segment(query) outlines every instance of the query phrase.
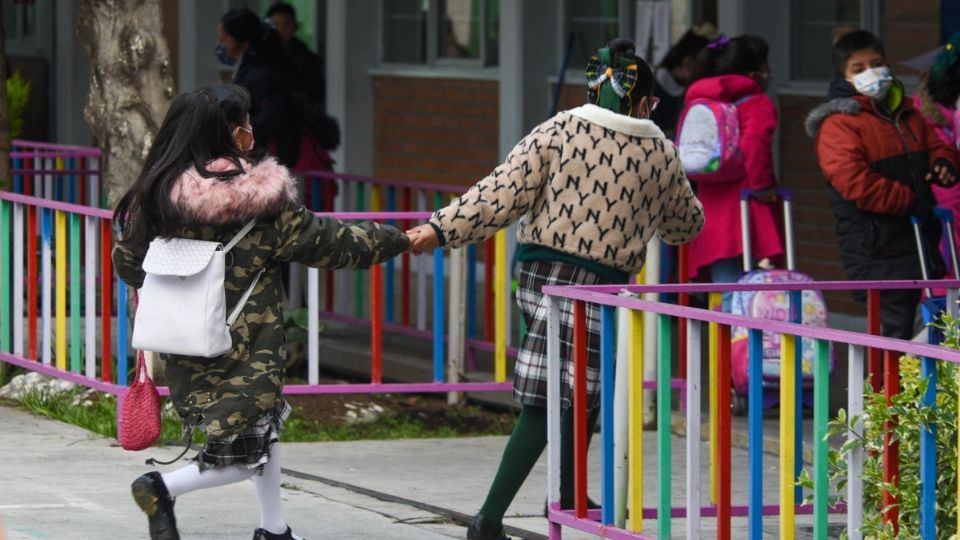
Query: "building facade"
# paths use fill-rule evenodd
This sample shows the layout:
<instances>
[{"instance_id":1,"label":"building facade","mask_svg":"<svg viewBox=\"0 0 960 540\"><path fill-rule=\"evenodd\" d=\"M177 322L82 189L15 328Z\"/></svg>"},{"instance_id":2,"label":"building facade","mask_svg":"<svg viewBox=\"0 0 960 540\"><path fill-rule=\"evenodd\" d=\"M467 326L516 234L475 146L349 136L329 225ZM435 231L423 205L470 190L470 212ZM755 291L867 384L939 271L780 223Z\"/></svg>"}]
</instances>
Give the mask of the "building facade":
<instances>
[{"instance_id":1,"label":"building facade","mask_svg":"<svg viewBox=\"0 0 960 540\"><path fill-rule=\"evenodd\" d=\"M895 71L912 87L917 78L896 63L935 48L951 31L960 29L960 3L955 0L300 0L293 2L301 14L301 32L326 60L327 110L340 121L344 143L335 155L339 171L467 186L487 174L520 138L555 110L578 106L585 98L583 67L590 53L614 36L640 37L651 55L662 54L663 47L693 24L710 21L728 36L746 33L762 36L770 43L771 93L779 107L780 125L775 152L780 184L794 190L798 267L819 280L843 278L824 183L802 123L807 112L823 100L833 72L829 54L833 39L849 29L868 28L884 38ZM91 143L81 113L90 70L73 28L77 7L73 1L38 0L23 4L4 3L10 59L42 87L30 113L34 128L24 136L78 144ZM230 77L228 70L217 64L213 51L216 21L227 8L245 5L264 12L270 0L163 0L164 24L180 89ZM863 312L847 295L829 298L833 312L856 314Z\"/></svg>"}]
</instances>

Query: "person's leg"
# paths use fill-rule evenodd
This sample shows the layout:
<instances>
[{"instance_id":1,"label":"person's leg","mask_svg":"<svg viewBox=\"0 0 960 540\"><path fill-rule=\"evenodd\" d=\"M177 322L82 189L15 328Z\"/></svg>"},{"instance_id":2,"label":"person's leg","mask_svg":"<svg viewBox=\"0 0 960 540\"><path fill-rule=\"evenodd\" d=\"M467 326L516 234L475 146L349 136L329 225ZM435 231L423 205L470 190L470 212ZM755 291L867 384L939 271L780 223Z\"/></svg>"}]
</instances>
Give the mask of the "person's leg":
<instances>
[{"instance_id":1,"label":"person's leg","mask_svg":"<svg viewBox=\"0 0 960 540\"><path fill-rule=\"evenodd\" d=\"M742 258L738 257L733 257L716 261L710 265L711 279L713 283L734 283L739 279L742 273ZM723 300L723 312L730 312L731 308L732 293L724 292L722 296Z\"/></svg>"},{"instance_id":2,"label":"person's leg","mask_svg":"<svg viewBox=\"0 0 960 540\"><path fill-rule=\"evenodd\" d=\"M572 408L568 408L561 414L561 478L560 482L561 492L561 509L572 509L574 505L574 482L573 478L574 462L574 454L573 445L574 439L573 412ZM594 407L589 413L587 427L587 442L588 448L594 434L600 411L600 407ZM588 507L597 507L596 503L588 500Z\"/></svg>"},{"instance_id":3,"label":"person's leg","mask_svg":"<svg viewBox=\"0 0 960 540\"><path fill-rule=\"evenodd\" d=\"M282 513L281 490L281 472L279 443L272 443L269 450L270 459L262 468L261 474L252 476L260 509L260 528L273 534L282 534L286 532L287 524Z\"/></svg>"},{"instance_id":4,"label":"person's leg","mask_svg":"<svg viewBox=\"0 0 960 540\"><path fill-rule=\"evenodd\" d=\"M909 340L915 336L914 327L916 310L920 300L920 290L889 290L880 292L881 314L881 332L883 336L899 338Z\"/></svg>"},{"instance_id":5,"label":"person's leg","mask_svg":"<svg viewBox=\"0 0 960 540\"><path fill-rule=\"evenodd\" d=\"M248 479L254 474L255 470L241 465L231 465L222 467L210 468L200 471L196 462L171 472L162 474L161 477L171 497L176 497L196 490L212 488L239 482Z\"/></svg>"},{"instance_id":6,"label":"person's leg","mask_svg":"<svg viewBox=\"0 0 960 540\"><path fill-rule=\"evenodd\" d=\"M542 407L524 405L522 409L516 426L512 432L504 451L497 473L480 512L488 523L497 524L502 523L503 516L545 448L547 434L546 409Z\"/></svg>"}]
</instances>

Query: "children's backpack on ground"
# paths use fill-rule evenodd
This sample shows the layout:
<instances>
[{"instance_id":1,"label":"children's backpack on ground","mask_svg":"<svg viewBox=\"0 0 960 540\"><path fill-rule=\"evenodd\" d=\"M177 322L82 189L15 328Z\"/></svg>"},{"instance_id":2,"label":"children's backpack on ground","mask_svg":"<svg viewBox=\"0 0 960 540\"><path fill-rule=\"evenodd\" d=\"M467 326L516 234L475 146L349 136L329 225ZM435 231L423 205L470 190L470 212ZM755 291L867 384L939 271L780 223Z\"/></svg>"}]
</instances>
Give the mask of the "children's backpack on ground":
<instances>
[{"instance_id":1,"label":"children's backpack on ground","mask_svg":"<svg viewBox=\"0 0 960 540\"><path fill-rule=\"evenodd\" d=\"M791 321L790 294L783 291L735 292L731 301L731 310L733 314L774 321ZM741 395L746 395L748 388L748 342L748 329L741 327L733 327L731 339L731 374L735 391ZM781 357L781 334L763 331L763 379L765 390L769 387L779 388ZM802 297L801 321L803 325L823 328L827 326L827 309L825 300L821 291L803 290ZM762 270L748 273L739 280L739 284L814 282L809 275L790 270ZM815 348L814 339L802 338L802 370L804 386L809 388L812 382ZM833 368L833 358L831 353L831 372Z\"/></svg>"},{"instance_id":2,"label":"children's backpack on ground","mask_svg":"<svg viewBox=\"0 0 960 540\"><path fill-rule=\"evenodd\" d=\"M741 195L741 239L743 247L744 274L737 284L796 283L808 283L814 281L811 277L795 270L795 260L792 241L791 198L788 190L778 189L778 193L784 204L787 270L750 270L751 252L749 210L750 190L742 190ZM790 292L780 291L750 291L733 293L731 301L731 313L760 319L791 322ZM749 376L749 331L742 327L733 327L731 338L731 374L734 392L733 407L736 414L746 413ZM779 386L781 366L780 334L763 332L762 386L765 408L779 403ZM803 290L801 296L800 322L805 326L826 327L828 313L826 303L820 291ZM815 352L814 339L802 339L799 344L801 356L800 363L803 387L811 389ZM832 375L835 362L834 354L835 350L831 345L829 370ZM805 392L804 402L811 402L812 393Z\"/></svg>"},{"instance_id":3,"label":"children's backpack on ground","mask_svg":"<svg viewBox=\"0 0 960 540\"><path fill-rule=\"evenodd\" d=\"M136 311L132 343L134 348L162 353L201 357L215 357L229 352L233 347L230 330L263 273L261 268L231 313L227 316L224 284L226 255L254 226L256 220L250 220L226 246L218 242L179 238L156 238L151 242L142 265L146 275L139 293L139 304Z\"/></svg>"},{"instance_id":4,"label":"children's backpack on ground","mask_svg":"<svg viewBox=\"0 0 960 540\"><path fill-rule=\"evenodd\" d=\"M717 183L737 181L744 177L744 163L739 144L740 128L737 110L737 106L747 100L749 96L734 103L705 98L695 99L686 106L681 114L677 129L677 146L681 163L689 179L702 183Z\"/></svg>"}]
</instances>

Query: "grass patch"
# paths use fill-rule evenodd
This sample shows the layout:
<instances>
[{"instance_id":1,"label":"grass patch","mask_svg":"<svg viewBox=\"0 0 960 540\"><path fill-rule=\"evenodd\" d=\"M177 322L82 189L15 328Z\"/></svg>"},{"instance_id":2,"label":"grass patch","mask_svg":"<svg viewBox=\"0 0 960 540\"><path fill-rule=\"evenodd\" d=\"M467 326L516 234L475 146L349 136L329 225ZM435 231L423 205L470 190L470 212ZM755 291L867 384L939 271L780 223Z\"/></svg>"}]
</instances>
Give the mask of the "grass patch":
<instances>
[{"instance_id":1,"label":"grass patch","mask_svg":"<svg viewBox=\"0 0 960 540\"><path fill-rule=\"evenodd\" d=\"M422 438L447 438L463 436L505 435L510 433L515 422L515 414L493 414L477 406L465 405L447 406L433 399L405 398L403 407L389 408L373 421L346 423L341 416L330 414L319 415L296 404L281 436L282 442L312 442ZM11 402L37 414L78 426L108 438L117 438L116 414L117 400L112 395L79 388L68 392L57 394L39 390L28 393L17 401ZM182 438L182 424L170 405L169 400L164 400L164 408L161 417L161 436L159 444L179 445ZM197 430L194 435L194 443L204 442L204 435Z\"/></svg>"}]
</instances>

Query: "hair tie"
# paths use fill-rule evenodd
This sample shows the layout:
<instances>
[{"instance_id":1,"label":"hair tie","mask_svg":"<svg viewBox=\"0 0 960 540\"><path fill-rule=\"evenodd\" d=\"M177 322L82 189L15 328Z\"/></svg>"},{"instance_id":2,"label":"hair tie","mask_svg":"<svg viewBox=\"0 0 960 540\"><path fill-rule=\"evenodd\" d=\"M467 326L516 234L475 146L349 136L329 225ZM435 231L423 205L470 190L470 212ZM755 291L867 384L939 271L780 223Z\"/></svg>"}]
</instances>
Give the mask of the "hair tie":
<instances>
[{"instance_id":1,"label":"hair tie","mask_svg":"<svg viewBox=\"0 0 960 540\"><path fill-rule=\"evenodd\" d=\"M730 40L726 35L722 34L719 37L707 45L708 48L714 50L721 50L729 44Z\"/></svg>"},{"instance_id":2,"label":"hair tie","mask_svg":"<svg viewBox=\"0 0 960 540\"><path fill-rule=\"evenodd\" d=\"M586 73L587 77L588 97L590 102L618 113L628 112L632 107L631 99L629 95L636 83L638 67L636 61L628 57L619 57L616 62L612 61L609 49L604 48L599 50L597 55L592 56L588 62Z\"/></svg>"}]
</instances>

